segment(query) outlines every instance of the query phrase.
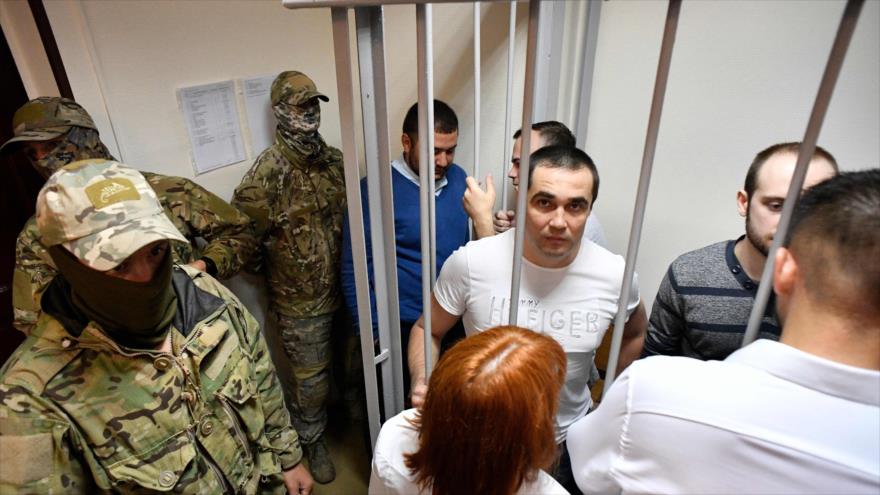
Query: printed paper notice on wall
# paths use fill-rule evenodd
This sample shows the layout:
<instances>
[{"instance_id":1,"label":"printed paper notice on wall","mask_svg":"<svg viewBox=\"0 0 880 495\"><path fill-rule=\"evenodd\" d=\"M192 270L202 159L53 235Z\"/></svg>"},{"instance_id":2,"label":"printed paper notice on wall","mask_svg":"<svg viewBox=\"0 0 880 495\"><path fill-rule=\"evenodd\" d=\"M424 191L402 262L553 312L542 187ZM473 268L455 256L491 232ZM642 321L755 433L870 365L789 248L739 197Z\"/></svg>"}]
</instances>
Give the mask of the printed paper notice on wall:
<instances>
[{"instance_id":1,"label":"printed paper notice on wall","mask_svg":"<svg viewBox=\"0 0 880 495\"><path fill-rule=\"evenodd\" d=\"M276 125L276 121L270 99L271 85L277 75L260 76L241 80L244 95L245 109L247 116L248 127L250 131L252 152L257 155L273 144Z\"/></svg>"},{"instance_id":2,"label":"printed paper notice on wall","mask_svg":"<svg viewBox=\"0 0 880 495\"><path fill-rule=\"evenodd\" d=\"M178 97L183 114L191 146L194 168L197 175L202 173L245 160L246 159L236 101L234 81L222 82L178 89Z\"/></svg>"}]
</instances>

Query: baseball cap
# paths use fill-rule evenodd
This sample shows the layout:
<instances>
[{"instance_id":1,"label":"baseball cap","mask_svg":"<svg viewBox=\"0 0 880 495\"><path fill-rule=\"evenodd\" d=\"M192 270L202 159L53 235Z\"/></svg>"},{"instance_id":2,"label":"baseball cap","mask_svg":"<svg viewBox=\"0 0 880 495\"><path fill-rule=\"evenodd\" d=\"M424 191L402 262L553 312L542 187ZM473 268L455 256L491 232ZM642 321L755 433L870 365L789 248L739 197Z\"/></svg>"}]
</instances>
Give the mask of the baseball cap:
<instances>
[{"instance_id":1,"label":"baseball cap","mask_svg":"<svg viewBox=\"0 0 880 495\"><path fill-rule=\"evenodd\" d=\"M279 74L272 83L271 90L271 101L273 106L284 100L288 100L292 105L298 105L303 103L316 96L325 102L330 101L328 97L318 91L314 82L306 75L298 71L286 71Z\"/></svg>"},{"instance_id":2,"label":"baseball cap","mask_svg":"<svg viewBox=\"0 0 880 495\"><path fill-rule=\"evenodd\" d=\"M114 268L139 249L152 242L165 239L188 242L168 218L154 191L140 172L115 161L99 159L75 161L51 175L37 197L36 218L42 243L48 247L60 244L88 266L96 270L105 271Z\"/></svg>"},{"instance_id":3,"label":"baseball cap","mask_svg":"<svg viewBox=\"0 0 880 495\"><path fill-rule=\"evenodd\" d=\"M2 150L11 144L19 142L40 141L46 141L62 136L68 132L71 126L77 126L97 130L93 120L83 107L71 99L59 97L40 97L27 102L15 112L13 119L13 131L14 137L6 141L0 148Z\"/></svg>"}]
</instances>

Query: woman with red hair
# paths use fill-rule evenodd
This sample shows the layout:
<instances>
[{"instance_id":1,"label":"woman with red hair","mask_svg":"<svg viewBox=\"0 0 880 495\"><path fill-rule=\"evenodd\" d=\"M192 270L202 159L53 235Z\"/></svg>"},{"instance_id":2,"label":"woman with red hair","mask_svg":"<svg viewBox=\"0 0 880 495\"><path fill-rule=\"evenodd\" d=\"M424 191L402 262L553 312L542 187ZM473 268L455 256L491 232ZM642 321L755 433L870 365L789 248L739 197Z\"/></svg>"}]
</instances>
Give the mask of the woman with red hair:
<instances>
[{"instance_id":1,"label":"woman with red hair","mask_svg":"<svg viewBox=\"0 0 880 495\"><path fill-rule=\"evenodd\" d=\"M564 494L569 493L543 470L550 468L556 458L554 423L560 389L565 380L566 358L563 350L553 338L518 327L506 326L490 329L467 338L450 349L439 361L431 377L425 402L422 410L409 409L390 419L384 424L377 440L369 489L369 494L413 494L454 495L468 493L486 495L535 494Z\"/></svg>"}]
</instances>

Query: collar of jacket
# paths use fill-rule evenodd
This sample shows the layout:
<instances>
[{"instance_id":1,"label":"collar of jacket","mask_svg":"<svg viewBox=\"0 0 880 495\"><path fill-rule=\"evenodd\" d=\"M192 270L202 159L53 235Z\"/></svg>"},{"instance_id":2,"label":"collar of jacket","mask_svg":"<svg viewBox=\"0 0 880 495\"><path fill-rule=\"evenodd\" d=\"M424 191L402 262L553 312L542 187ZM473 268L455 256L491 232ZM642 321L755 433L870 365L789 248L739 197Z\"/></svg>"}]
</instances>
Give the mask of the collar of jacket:
<instances>
[{"instance_id":1,"label":"collar of jacket","mask_svg":"<svg viewBox=\"0 0 880 495\"><path fill-rule=\"evenodd\" d=\"M275 143L280 152L284 157L293 167L307 170L316 165L320 165L330 161L328 152L329 147L324 141L322 136L318 132L318 138L322 143L321 150L314 155L307 155L292 147L287 144L276 131Z\"/></svg>"}]
</instances>

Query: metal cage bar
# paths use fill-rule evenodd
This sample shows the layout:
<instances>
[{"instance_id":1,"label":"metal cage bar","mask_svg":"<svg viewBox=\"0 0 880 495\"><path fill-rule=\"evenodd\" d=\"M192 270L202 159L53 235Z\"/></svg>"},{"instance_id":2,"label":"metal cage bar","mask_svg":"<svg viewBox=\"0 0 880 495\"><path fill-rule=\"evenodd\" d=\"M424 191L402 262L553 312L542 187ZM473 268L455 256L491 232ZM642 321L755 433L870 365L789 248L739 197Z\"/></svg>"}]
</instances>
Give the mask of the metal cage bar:
<instances>
[{"instance_id":1,"label":"metal cage bar","mask_svg":"<svg viewBox=\"0 0 880 495\"><path fill-rule=\"evenodd\" d=\"M515 325L517 321L521 274L521 263L523 250L526 203L527 192L529 185L529 172L530 161L529 156L532 152L531 133L531 128L535 106L535 89L537 53L541 7L541 0L530 0L524 90L521 135L522 142L519 179L519 191L517 197L515 240L511 284L509 316L509 324Z\"/></svg>"},{"instance_id":2,"label":"metal cage bar","mask_svg":"<svg viewBox=\"0 0 880 495\"><path fill-rule=\"evenodd\" d=\"M370 224L375 298L379 335L379 357L375 358L381 369L385 417L390 417L403 409L405 393L403 382L400 320L391 316L399 314L395 245L391 240L395 239L393 218L382 213L393 210L391 191L391 170L388 146L388 128L385 74L384 23L382 7L355 8L355 16L363 121L375 124L363 126Z\"/></svg>"},{"instance_id":3,"label":"metal cage bar","mask_svg":"<svg viewBox=\"0 0 880 495\"><path fill-rule=\"evenodd\" d=\"M501 142L505 142L511 137L512 117L511 115L513 102L513 79L516 27L516 14L517 4L516 0L510 0L507 57L506 105L504 127L504 138ZM508 200L508 193L509 187L504 177L504 171L509 165L506 152L502 152L502 176L499 181L502 193L501 200L501 208L506 211L509 209Z\"/></svg>"},{"instance_id":4,"label":"metal cage bar","mask_svg":"<svg viewBox=\"0 0 880 495\"><path fill-rule=\"evenodd\" d=\"M585 30L582 50L581 54L582 60L580 79L578 87L578 102L575 119L575 134L580 148L586 148L593 79L598 41L598 29L601 12L602 0L589 0L586 7L587 13L585 23Z\"/></svg>"},{"instance_id":5,"label":"metal cage bar","mask_svg":"<svg viewBox=\"0 0 880 495\"><path fill-rule=\"evenodd\" d=\"M290 9L298 9L324 7L369 7L387 5L416 4L418 5L436 3L462 3L469 0L282 0L283 6ZM507 1L505 0L479 0L482 1Z\"/></svg>"},{"instance_id":6,"label":"metal cage bar","mask_svg":"<svg viewBox=\"0 0 880 495\"><path fill-rule=\"evenodd\" d=\"M418 87L419 156L421 248L422 262L422 290L424 333L425 381L429 379L433 367L432 360L432 319L431 294L436 275L434 214L435 204L435 166L433 152L434 147L433 74L432 5L418 4L416 8Z\"/></svg>"},{"instance_id":7,"label":"metal cage bar","mask_svg":"<svg viewBox=\"0 0 880 495\"><path fill-rule=\"evenodd\" d=\"M474 23L473 27L474 47L474 128L474 165L473 174L479 181L480 173L480 136L481 114L480 110L481 102L481 28L480 24L481 20L481 5L478 0L473 6Z\"/></svg>"},{"instance_id":8,"label":"metal cage bar","mask_svg":"<svg viewBox=\"0 0 880 495\"><path fill-rule=\"evenodd\" d=\"M346 191L350 224L353 260L359 318L359 324L369 428L372 443L374 447L380 428L376 370L374 364L371 313L366 258L366 250L359 182L360 178L357 145L354 126L354 90L351 63L348 10L340 7L331 10L339 103Z\"/></svg>"},{"instance_id":9,"label":"metal cage bar","mask_svg":"<svg viewBox=\"0 0 880 495\"><path fill-rule=\"evenodd\" d=\"M615 379L626 318L628 297L632 288L642 228L654 157L674 44L681 4L681 0L670 0L668 8L658 65L639 180L627 250L622 286L615 319L603 393L606 393Z\"/></svg>"},{"instance_id":10,"label":"metal cage bar","mask_svg":"<svg viewBox=\"0 0 880 495\"><path fill-rule=\"evenodd\" d=\"M864 2L864 0L849 0L845 7L836 36L834 40L811 114L806 128L805 135L800 145L794 173L784 203L778 226L766 261L745 334L743 338L742 346L747 345L756 339L772 288L772 279L775 266L775 254L783 242L787 234L792 214L804 183L809 164L815 151L817 140L841 69Z\"/></svg>"}]
</instances>

